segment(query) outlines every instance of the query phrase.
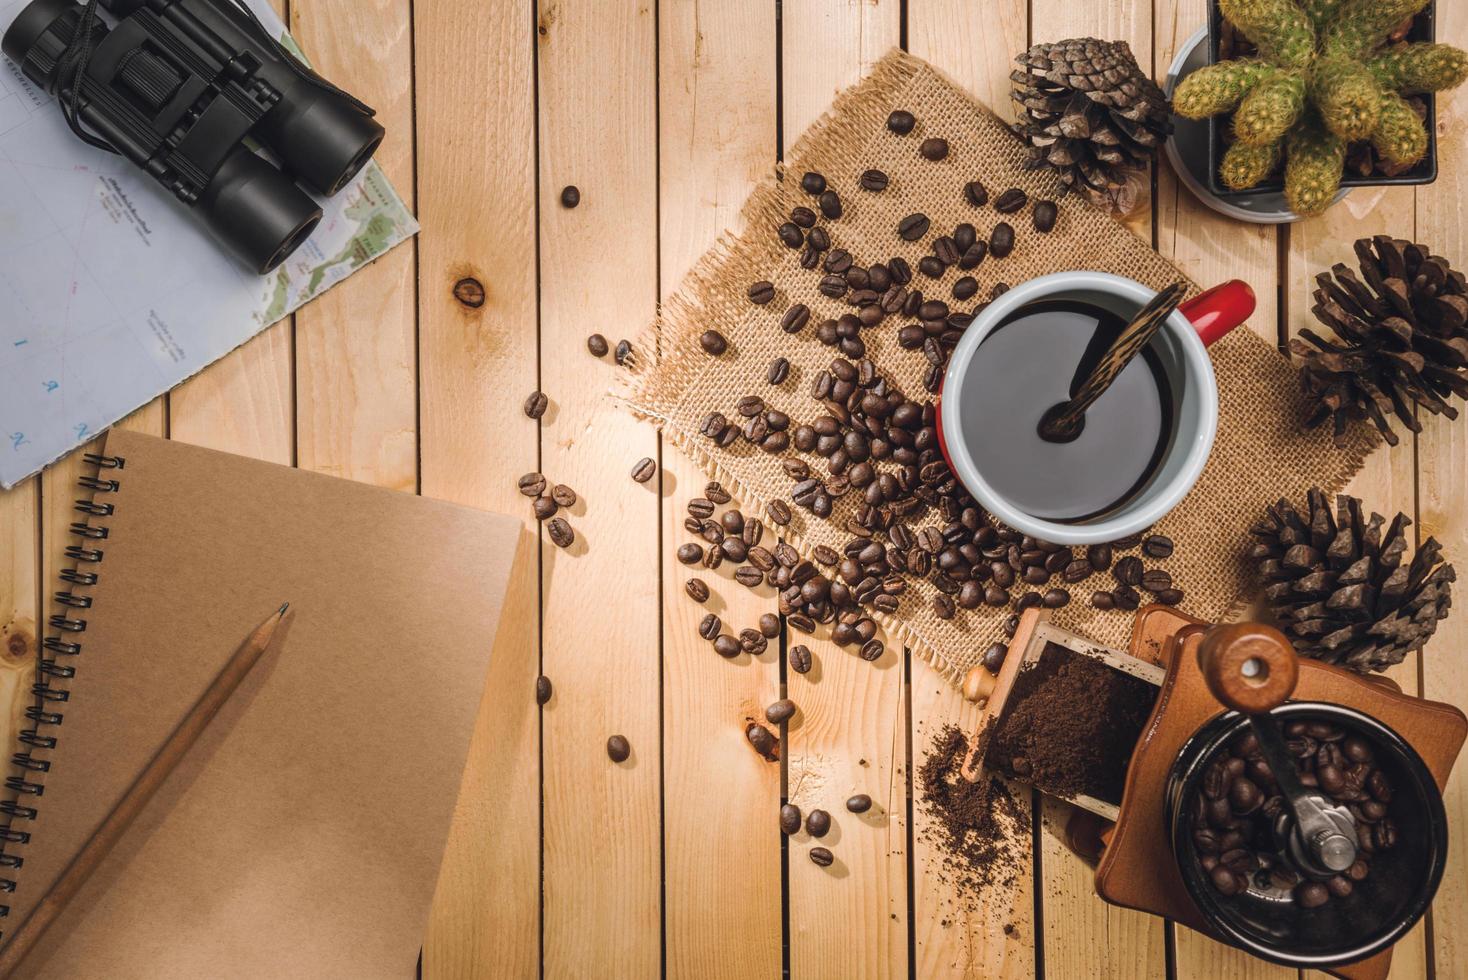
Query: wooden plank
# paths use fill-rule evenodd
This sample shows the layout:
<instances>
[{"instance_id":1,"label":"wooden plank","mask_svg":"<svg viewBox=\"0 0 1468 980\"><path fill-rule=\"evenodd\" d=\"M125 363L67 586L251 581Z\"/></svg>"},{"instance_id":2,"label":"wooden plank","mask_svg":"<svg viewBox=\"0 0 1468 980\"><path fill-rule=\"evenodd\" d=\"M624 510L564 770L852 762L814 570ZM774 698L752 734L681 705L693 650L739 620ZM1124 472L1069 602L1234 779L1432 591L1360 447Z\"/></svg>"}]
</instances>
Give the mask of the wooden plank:
<instances>
[{"instance_id":1,"label":"wooden plank","mask_svg":"<svg viewBox=\"0 0 1468 980\"><path fill-rule=\"evenodd\" d=\"M662 445L662 582L663 720L665 956L669 978L764 978L778 975L781 967L782 903L781 840L776 820L781 794L781 768L752 752L744 734L744 725L780 696L780 639L771 640L763 655L723 661L697 633L698 622L708 611L720 616L731 636L756 625L760 615L777 611L772 589L764 585L756 593L733 581L729 563L714 571L680 565L672 555L676 544L695 539L683 527L687 500L703 495L707 477L696 464L668 443ZM659 5L660 281L665 298L720 233L736 224L739 207L756 182L770 173L776 160L775 8L701 4L698 0L672 0ZM713 593L706 605L693 602L683 588L692 575L707 581Z\"/></svg>"},{"instance_id":2,"label":"wooden plank","mask_svg":"<svg viewBox=\"0 0 1468 980\"><path fill-rule=\"evenodd\" d=\"M32 701L30 686L34 681L36 652L43 632L38 624L40 604L40 499L41 480L39 476L24 481L9 491L0 491L0 744L11 746L20 731L26 728L25 709ZM7 791L0 799L12 799L15 793Z\"/></svg>"},{"instance_id":3,"label":"wooden plank","mask_svg":"<svg viewBox=\"0 0 1468 980\"><path fill-rule=\"evenodd\" d=\"M543 662L564 705L544 718L544 963L547 976L648 976L660 970L661 950L659 674L658 485L634 483L627 474L639 457L658 456L656 432L621 409L607 396L613 368L586 353L585 336L596 330L614 338L632 336L654 316L657 297L656 16L651 3L608 5L588 0L542 1L538 17L542 385L553 406L542 422L542 467L551 479L574 486L582 501L568 517L578 537L570 549L543 545ZM613 733L629 739L633 755L620 765L609 760L604 745ZM563 186L579 185L582 202L573 210L558 203ZM525 392L504 393L518 402Z\"/></svg>"},{"instance_id":4,"label":"wooden plank","mask_svg":"<svg viewBox=\"0 0 1468 980\"><path fill-rule=\"evenodd\" d=\"M527 502L514 488L518 474L538 468L538 428L517 412L518 399L537 385L536 215L534 12L523 5L455 3L419 4L414 12L417 145L434 148L417 162L419 221L433 232L421 239L418 292L422 493L428 496L528 516ZM518 655L493 662L485 712L481 711L425 943L424 977L534 977L540 972L540 711L528 710L538 668L539 581L506 601L522 640ZM470 277L485 286L483 305L473 308L454 299L454 283ZM544 711L554 713L566 703L558 692Z\"/></svg>"},{"instance_id":5,"label":"wooden plank","mask_svg":"<svg viewBox=\"0 0 1468 980\"><path fill-rule=\"evenodd\" d=\"M813 842L804 831L790 842L788 869L790 972L797 977L904 977L908 971L908 916L906 822L906 731L902 650L890 645L880 661L868 663L828 642L823 627L818 639L787 630L787 644L805 643L820 663L809 674L787 674L787 693L802 709L804 721L790 736L786 747L787 796L805 812L817 807L831 813L834 829L819 843L835 853L835 864L822 869L807 858ZM781 27L784 152L824 112L837 92L859 81L879 58L901 40L901 6L898 0L867 0L856 5L839 0L785 0ZM845 812L844 800L858 791L874 798L874 808L861 817Z\"/></svg>"},{"instance_id":6,"label":"wooden plank","mask_svg":"<svg viewBox=\"0 0 1468 980\"><path fill-rule=\"evenodd\" d=\"M1468 567L1468 422L1421 414L1424 430L1417 439L1419 541L1435 535L1462 574ZM1430 246L1434 254L1446 256L1459 271L1468 266L1468 150L1463 135L1468 116L1468 98L1461 90L1438 97L1437 129L1440 174L1436 184L1416 190L1416 240ZM1430 969L1439 978L1468 976L1468 863L1452 859L1430 913ZM1468 678L1457 662L1468 645L1468 616L1460 607L1443 623L1421 657L1424 695L1468 708ZM1460 835L1468 828L1468 766L1461 757L1444 794L1450 828ZM1468 13L1461 4L1438 3L1436 26L1438 40L1468 48Z\"/></svg>"},{"instance_id":7,"label":"wooden plank","mask_svg":"<svg viewBox=\"0 0 1468 980\"><path fill-rule=\"evenodd\" d=\"M1044 828L1040 836L1041 881L1045 972L1062 976L1087 975L1126 977L1161 976L1165 969L1164 932L1162 923L1153 917L1107 905L1095 895L1092 870L1062 844L1067 808L1047 799L1042 808ZM1142 66L1152 64L1152 11L1149 4L1076 3L1071 0L1035 0L1031 4L1031 40L1036 43L1086 36L1127 41ZM1151 205L1144 194L1142 203L1126 222L1132 231L1150 242L1152 238Z\"/></svg>"},{"instance_id":8,"label":"wooden plank","mask_svg":"<svg viewBox=\"0 0 1468 980\"><path fill-rule=\"evenodd\" d=\"M1341 261L1353 267L1357 265L1351 244L1359 237L1381 233L1413 239L1413 192L1411 188L1361 188L1318 218L1300 222L1290 227L1288 260L1283 280L1289 285L1287 329L1291 335L1306 327L1324 330L1310 313L1315 276ZM1368 459L1361 472L1347 485L1345 492L1360 497L1366 509L1390 517L1399 511L1417 520L1413 436L1405 431L1399 447L1384 447ZM1426 923L1421 923L1395 947L1392 976L1410 977L1426 975ZM1387 672L1407 693L1419 692L1417 656ZM1305 976L1324 977L1308 970Z\"/></svg>"},{"instance_id":9,"label":"wooden plank","mask_svg":"<svg viewBox=\"0 0 1468 980\"><path fill-rule=\"evenodd\" d=\"M292 388L292 323L289 319L280 321L174 390L169 399L169 436L193 444L285 464L293 462L294 398Z\"/></svg>"},{"instance_id":10,"label":"wooden plank","mask_svg":"<svg viewBox=\"0 0 1468 980\"><path fill-rule=\"evenodd\" d=\"M1259 308L1248 326L1273 345L1280 341L1278 229L1274 226L1249 224L1226 218L1206 207L1178 180L1169 166L1159 166L1156 209L1158 213L1158 250L1204 287L1232 278L1243 279L1254 288ZM1178 979L1207 977L1280 978L1293 976L1297 972L1273 965L1186 928L1170 924L1175 950L1175 974ZM1207 17L1207 0L1157 0L1155 10L1157 31L1153 61L1154 78L1163 79L1178 52Z\"/></svg>"},{"instance_id":11,"label":"wooden plank","mask_svg":"<svg viewBox=\"0 0 1468 980\"><path fill-rule=\"evenodd\" d=\"M296 457L300 467L410 492L417 487L415 239L396 248L298 312L295 318ZM410 0L297 0L291 11L291 31L324 75L373 106L388 135L374 158L411 209L414 203L412 10Z\"/></svg>"},{"instance_id":12,"label":"wooden plank","mask_svg":"<svg viewBox=\"0 0 1468 980\"><path fill-rule=\"evenodd\" d=\"M913 788L913 932L916 976L1029 977L1036 974L1036 938L1033 917L1033 870L1030 847L1025 846L1015 888L1005 891L995 887L977 896L963 893L939 872L943 858L932 838L934 820ZM1005 119L1013 119L1009 77L1013 57L1028 45L1028 6L1023 0L986 0L982 5L955 0L909 0L907 11L908 51L933 63ZM910 693L913 766L921 766L927 748L945 725L956 725L966 731L976 731L978 709L920 658L911 658Z\"/></svg>"}]
</instances>

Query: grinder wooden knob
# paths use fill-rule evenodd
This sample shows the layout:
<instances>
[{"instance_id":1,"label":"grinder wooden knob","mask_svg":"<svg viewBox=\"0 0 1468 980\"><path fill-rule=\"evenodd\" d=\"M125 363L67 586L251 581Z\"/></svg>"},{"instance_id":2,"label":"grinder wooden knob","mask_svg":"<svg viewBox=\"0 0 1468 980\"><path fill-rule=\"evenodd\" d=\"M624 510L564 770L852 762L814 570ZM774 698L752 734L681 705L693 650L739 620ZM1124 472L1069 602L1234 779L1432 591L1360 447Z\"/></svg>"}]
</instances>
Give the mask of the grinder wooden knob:
<instances>
[{"instance_id":1,"label":"grinder wooden knob","mask_svg":"<svg viewBox=\"0 0 1468 980\"><path fill-rule=\"evenodd\" d=\"M1298 679L1298 665L1295 652L1286 637L1274 628L1259 623L1241 623L1217 626L1206 632L1198 651L1198 662L1209 690L1219 702L1230 709L1249 714L1264 714L1282 703L1292 694Z\"/></svg>"}]
</instances>

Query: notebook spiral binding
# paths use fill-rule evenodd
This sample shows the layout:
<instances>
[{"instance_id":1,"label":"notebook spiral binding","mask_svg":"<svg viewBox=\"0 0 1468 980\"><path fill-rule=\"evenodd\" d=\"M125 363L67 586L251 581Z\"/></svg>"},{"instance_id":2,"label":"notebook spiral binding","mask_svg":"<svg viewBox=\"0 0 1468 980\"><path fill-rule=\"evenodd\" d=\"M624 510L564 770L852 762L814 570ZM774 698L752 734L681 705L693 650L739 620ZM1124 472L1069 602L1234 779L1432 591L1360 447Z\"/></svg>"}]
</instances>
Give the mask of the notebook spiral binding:
<instances>
[{"instance_id":1,"label":"notebook spiral binding","mask_svg":"<svg viewBox=\"0 0 1468 980\"><path fill-rule=\"evenodd\" d=\"M21 731L18 738L27 748L10 756L14 772L4 783L17 799L0 801L0 815L7 819L0 831L0 893L15 892L16 880L9 872L22 867L24 859L14 848L28 843L31 834L19 824L36 819L38 811L32 803L44 794L44 784L33 779L33 774L49 771L51 763L35 751L53 749L58 738L42 730L62 725L63 713L53 707L69 701L70 689L57 683L76 676L76 668L57 659L79 655L83 645L73 637L85 632L88 623L81 612L92 606L92 596L67 589L54 593L53 598L65 611L49 616L49 625L55 634L46 636L36 655L36 679L32 686L34 702L24 713L34 726ZM109 528L92 522L91 518L104 518L114 513L115 504L95 499L77 499L73 508L88 519L70 524L70 532L84 543L66 547L66 557L78 564L59 573L60 581L73 586L94 586L100 573L82 566L101 564L105 552L98 544L108 538ZM87 453L84 462L97 467L97 475L80 478L79 485L97 495L118 493L121 481L102 475L106 471L124 469L125 458ZM0 902L0 919L8 915L11 907Z\"/></svg>"}]
</instances>

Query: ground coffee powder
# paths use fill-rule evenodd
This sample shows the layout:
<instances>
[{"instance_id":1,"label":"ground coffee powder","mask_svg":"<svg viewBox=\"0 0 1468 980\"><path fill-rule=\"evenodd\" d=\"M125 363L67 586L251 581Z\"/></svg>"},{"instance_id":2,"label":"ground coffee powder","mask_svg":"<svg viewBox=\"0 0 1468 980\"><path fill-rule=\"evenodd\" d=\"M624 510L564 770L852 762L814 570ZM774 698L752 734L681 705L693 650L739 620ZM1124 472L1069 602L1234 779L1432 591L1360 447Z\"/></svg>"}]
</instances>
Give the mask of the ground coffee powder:
<instances>
[{"instance_id":1,"label":"ground coffee powder","mask_svg":"<svg viewBox=\"0 0 1468 980\"><path fill-rule=\"evenodd\" d=\"M1086 795L1114 804L1120 803L1128 762L1156 697L1157 688L1097 660L1049 643L1037 661L1021 669L986 750L986 763L1004 774L1025 781L1046 792L1063 797Z\"/></svg>"},{"instance_id":2,"label":"ground coffee powder","mask_svg":"<svg viewBox=\"0 0 1468 980\"><path fill-rule=\"evenodd\" d=\"M943 856L941 867L929 870L969 900L994 884L1007 890L1027 868L1025 860L1031 848L1031 816L1029 802L1023 795L1016 795L1003 781L986 771L977 782L969 782L960 774L970 750L967 734L951 724L936 734L917 773L922 803L931 819L921 836Z\"/></svg>"}]
</instances>

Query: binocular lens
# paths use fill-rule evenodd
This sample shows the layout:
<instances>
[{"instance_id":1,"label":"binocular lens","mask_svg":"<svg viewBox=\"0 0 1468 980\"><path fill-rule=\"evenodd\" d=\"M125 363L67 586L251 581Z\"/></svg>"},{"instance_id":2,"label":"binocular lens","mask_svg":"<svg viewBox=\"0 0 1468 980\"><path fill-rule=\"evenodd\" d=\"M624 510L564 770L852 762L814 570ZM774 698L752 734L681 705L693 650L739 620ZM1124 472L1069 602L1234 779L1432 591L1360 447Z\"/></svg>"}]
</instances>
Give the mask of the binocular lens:
<instances>
[{"instance_id":1,"label":"binocular lens","mask_svg":"<svg viewBox=\"0 0 1468 980\"><path fill-rule=\"evenodd\" d=\"M263 275L273 270L308 237L322 218L322 210L295 183L260 157L241 147L228 157L197 204L214 235L251 268Z\"/></svg>"},{"instance_id":2,"label":"binocular lens","mask_svg":"<svg viewBox=\"0 0 1468 980\"><path fill-rule=\"evenodd\" d=\"M330 196L341 190L371 158L383 139L385 129L372 118L340 96L322 89L300 86L295 90L293 102L279 106L261 122L271 146L278 150L285 168L316 192Z\"/></svg>"}]
</instances>

